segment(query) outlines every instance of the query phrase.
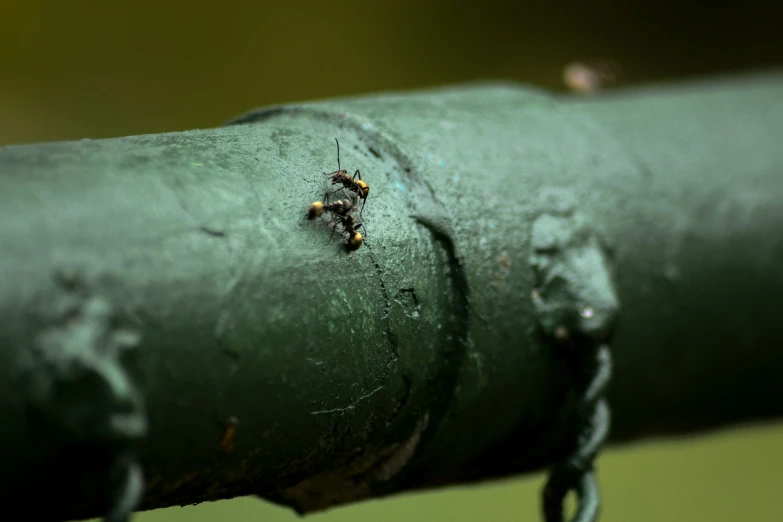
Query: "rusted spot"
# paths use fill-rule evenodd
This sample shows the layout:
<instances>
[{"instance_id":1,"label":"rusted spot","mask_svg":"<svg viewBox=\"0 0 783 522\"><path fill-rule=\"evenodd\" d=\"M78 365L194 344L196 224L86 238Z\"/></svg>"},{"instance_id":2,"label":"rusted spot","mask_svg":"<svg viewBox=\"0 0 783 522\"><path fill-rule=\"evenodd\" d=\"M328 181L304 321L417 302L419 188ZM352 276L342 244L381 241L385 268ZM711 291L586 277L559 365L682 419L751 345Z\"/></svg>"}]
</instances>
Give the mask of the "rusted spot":
<instances>
[{"instance_id":1,"label":"rusted spot","mask_svg":"<svg viewBox=\"0 0 783 522\"><path fill-rule=\"evenodd\" d=\"M176 479L170 482L162 484L163 495L170 495L189 483L199 479L204 474L203 470L194 471L188 472Z\"/></svg>"},{"instance_id":2,"label":"rusted spot","mask_svg":"<svg viewBox=\"0 0 783 522\"><path fill-rule=\"evenodd\" d=\"M505 287L510 274L513 261L511 257L507 252L503 251L497 256L497 267L493 274L492 280L490 284L495 287L501 289Z\"/></svg>"},{"instance_id":3,"label":"rusted spot","mask_svg":"<svg viewBox=\"0 0 783 522\"><path fill-rule=\"evenodd\" d=\"M302 481L294 486L283 490L278 493L280 500L293 507L298 513L303 514L323 510L331 506L357 501L372 496L373 486L391 479L403 469L411 460L419 444L421 437L429 422L429 414L425 413L419 420L410 436L405 440L391 445L374 452L369 452L355 459L347 466L339 470L326 472Z\"/></svg>"},{"instance_id":4,"label":"rusted spot","mask_svg":"<svg viewBox=\"0 0 783 522\"><path fill-rule=\"evenodd\" d=\"M554 335L555 341L562 342L566 342L570 340L570 335L567 328L561 325L555 328Z\"/></svg>"},{"instance_id":5,"label":"rusted spot","mask_svg":"<svg viewBox=\"0 0 783 522\"><path fill-rule=\"evenodd\" d=\"M238 419L234 416L230 416L219 444L219 450L223 453L230 453L234 448Z\"/></svg>"},{"instance_id":6,"label":"rusted spot","mask_svg":"<svg viewBox=\"0 0 783 522\"><path fill-rule=\"evenodd\" d=\"M402 470L406 466L413 456L420 441L421 435L428 425L429 419L429 415L425 413L419 420L413 433L408 439L401 443L393 445L392 453L383 461L377 467L374 471L374 477L376 480L385 481L389 480Z\"/></svg>"}]
</instances>

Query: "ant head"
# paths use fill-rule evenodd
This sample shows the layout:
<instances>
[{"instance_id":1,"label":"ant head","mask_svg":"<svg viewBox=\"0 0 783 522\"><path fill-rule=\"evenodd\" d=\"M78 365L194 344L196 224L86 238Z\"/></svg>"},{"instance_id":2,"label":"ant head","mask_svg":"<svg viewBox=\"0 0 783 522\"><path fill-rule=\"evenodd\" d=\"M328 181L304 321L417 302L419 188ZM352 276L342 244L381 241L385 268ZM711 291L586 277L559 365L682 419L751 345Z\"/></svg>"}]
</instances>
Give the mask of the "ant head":
<instances>
[{"instance_id":1,"label":"ant head","mask_svg":"<svg viewBox=\"0 0 783 522\"><path fill-rule=\"evenodd\" d=\"M309 209L307 218L312 220L320 216L324 213L324 205L321 201L317 201L312 203Z\"/></svg>"}]
</instances>

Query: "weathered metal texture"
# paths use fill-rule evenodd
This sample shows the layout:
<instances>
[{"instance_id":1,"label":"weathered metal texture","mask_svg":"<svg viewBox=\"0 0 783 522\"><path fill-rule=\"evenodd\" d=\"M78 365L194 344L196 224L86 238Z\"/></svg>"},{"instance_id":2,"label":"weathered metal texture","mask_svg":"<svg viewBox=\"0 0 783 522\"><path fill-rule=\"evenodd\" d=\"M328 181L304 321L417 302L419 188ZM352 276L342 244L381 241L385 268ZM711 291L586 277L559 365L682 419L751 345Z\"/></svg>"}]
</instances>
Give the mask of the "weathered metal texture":
<instances>
[{"instance_id":1,"label":"weathered metal texture","mask_svg":"<svg viewBox=\"0 0 783 522\"><path fill-rule=\"evenodd\" d=\"M550 394L550 404L560 412L560 425L556 429L558 433L570 434L572 441L565 455L554 464L543 493L543 511L546 522L563 522L564 500L569 491L576 491L579 499L573 522L594 522L600 514L600 498L594 472L594 460L606 441L610 430L610 409L605 397L612 373L610 344L620 308L612 270L611 250L593 229L565 192L548 193L549 204L544 204L540 215L534 219L531 229L532 254L530 264L534 274L534 288L531 294L541 338L561 362L558 371L566 374L556 379L565 384L564 390Z\"/></svg>"},{"instance_id":2,"label":"weathered metal texture","mask_svg":"<svg viewBox=\"0 0 783 522\"><path fill-rule=\"evenodd\" d=\"M22 472L9 478L15 481L12 492L21 487L31 491L43 486L47 499L75 508L85 496L97 506L107 522L125 522L138 505L143 493L143 475L134 453L134 445L147 434L147 421L141 392L127 368L128 353L140 343L139 335L135 328L122 327L120 318L111 302L83 282L79 274L54 271L51 292L32 306L24 320L31 333L16 360L17 405L22 407L25 417L14 421L23 423L27 443L10 449L28 465L41 464L48 468L45 475ZM77 483L78 493L60 499L61 491L68 492L73 483ZM8 502L12 508L39 509Z\"/></svg>"},{"instance_id":3,"label":"weathered metal texture","mask_svg":"<svg viewBox=\"0 0 783 522\"><path fill-rule=\"evenodd\" d=\"M616 369L610 393L615 441L709 429L730 423L778 417L783 411L780 311L783 214L783 76L765 75L738 82L645 90L582 102L505 84L282 107L251 114L235 125L201 131L0 149L0 396L3 510L27 510L30 519L100 516L106 507L86 484L96 476L83 449L35 434L22 361L50 326L39 321L58 294L57 273L73 273L118 312L118 320L140 336L134 360L120 366L143 392L150 430L139 449L147 484L144 509L256 493L306 511L407 489L516 473L552 465L568 451L559 396L571 384L556 351L540 340L533 290L531 230L545 193L570 198L610 248L621 308L612 345ZM324 220L304 220L309 204L324 195L326 173L337 167L333 138L340 138L343 168L360 170L371 189L364 213L365 246L349 255Z\"/></svg>"}]
</instances>

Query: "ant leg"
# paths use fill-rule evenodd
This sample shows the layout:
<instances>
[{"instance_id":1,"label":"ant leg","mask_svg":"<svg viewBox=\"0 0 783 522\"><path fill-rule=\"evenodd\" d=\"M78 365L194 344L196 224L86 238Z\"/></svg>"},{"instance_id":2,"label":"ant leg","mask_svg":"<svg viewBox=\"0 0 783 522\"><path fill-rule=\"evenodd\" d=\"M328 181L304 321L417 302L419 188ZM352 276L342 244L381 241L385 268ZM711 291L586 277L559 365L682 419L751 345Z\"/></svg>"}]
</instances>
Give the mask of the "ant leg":
<instances>
[{"instance_id":1,"label":"ant leg","mask_svg":"<svg viewBox=\"0 0 783 522\"><path fill-rule=\"evenodd\" d=\"M335 214L334 218L334 224L332 233L330 236L330 241L333 237L335 232L338 226L338 225L342 225L344 230L346 228L345 225L345 221L343 217L342 219L339 215Z\"/></svg>"},{"instance_id":2,"label":"ant leg","mask_svg":"<svg viewBox=\"0 0 783 522\"><path fill-rule=\"evenodd\" d=\"M360 173L361 172L357 169L354 174L352 178L350 179L354 180L358 177L359 180L362 180Z\"/></svg>"},{"instance_id":3,"label":"ant leg","mask_svg":"<svg viewBox=\"0 0 783 522\"><path fill-rule=\"evenodd\" d=\"M341 191L342 190L346 191L351 194L353 194L353 191L348 190L348 188L346 187L339 187L335 189L330 193L334 194ZM339 184L341 183L335 182L331 184L334 185L341 185Z\"/></svg>"},{"instance_id":4,"label":"ant leg","mask_svg":"<svg viewBox=\"0 0 783 522\"><path fill-rule=\"evenodd\" d=\"M360 215L361 214L363 213L363 209L366 203L367 196L366 198L366 196L363 198L362 207L360 211ZM358 194L357 197L358 199Z\"/></svg>"},{"instance_id":5,"label":"ant leg","mask_svg":"<svg viewBox=\"0 0 783 522\"><path fill-rule=\"evenodd\" d=\"M336 137L335 140L335 141L337 145L337 153L338 167L338 171L341 170L340 167L340 153L339 146L339 142Z\"/></svg>"}]
</instances>

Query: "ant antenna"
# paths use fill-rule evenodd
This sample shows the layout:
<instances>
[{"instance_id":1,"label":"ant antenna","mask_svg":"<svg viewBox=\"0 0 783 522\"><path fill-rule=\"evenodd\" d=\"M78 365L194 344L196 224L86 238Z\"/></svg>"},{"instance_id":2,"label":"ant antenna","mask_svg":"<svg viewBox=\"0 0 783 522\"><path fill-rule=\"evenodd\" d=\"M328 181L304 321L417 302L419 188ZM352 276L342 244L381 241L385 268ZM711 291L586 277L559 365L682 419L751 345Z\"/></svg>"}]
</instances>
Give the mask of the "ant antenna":
<instances>
[{"instance_id":1,"label":"ant antenna","mask_svg":"<svg viewBox=\"0 0 783 522\"><path fill-rule=\"evenodd\" d=\"M337 144L337 153L338 167L338 171L342 170L341 169L340 166L340 158L339 143L336 137L335 140Z\"/></svg>"}]
</instances>

